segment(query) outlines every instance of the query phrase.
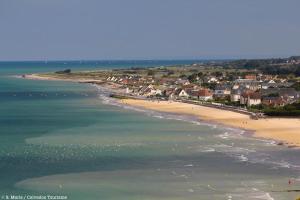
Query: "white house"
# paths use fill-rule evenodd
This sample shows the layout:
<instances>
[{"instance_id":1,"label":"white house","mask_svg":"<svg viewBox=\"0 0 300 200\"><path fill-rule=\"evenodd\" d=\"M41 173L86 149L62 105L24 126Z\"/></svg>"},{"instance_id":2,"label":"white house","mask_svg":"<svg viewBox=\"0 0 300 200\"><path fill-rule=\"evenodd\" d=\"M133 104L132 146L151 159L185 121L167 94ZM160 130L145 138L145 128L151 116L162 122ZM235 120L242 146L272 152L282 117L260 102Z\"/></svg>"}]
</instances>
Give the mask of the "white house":
<instances>
[{"instance_id":1,"label":"white house","mask_svg":"<svg viewBox=\"0 0 300 200\"><path fill-rule=\"evenodd\" d=\"M230 101L232 102L236 102L240 101L241 95L241 90L237 89L236 90L232 90L230 96Z\"/></svg>"},{"instance_id":2,"label":"white house","mask_svg":"<svg viewBox=\"0 0 300 200\"><path fill-rule=\"evenodd\" d=\"M188 98L189 96L189 94L183 89L178 89L175 91L175 95L179 97L181 97Z\"/></svg>"},{"instance_id":3,"label":"white house","mask_svg":"<svg viewBox=\"0 0 300 200\"><path fill-rule=\"evenodd\" d=\"M259 93L255 92L244 92L240 97L240 104L243 105L251 106L253 105L257 105L261 104L261 95Z\"/></svg>"}]
</instances>

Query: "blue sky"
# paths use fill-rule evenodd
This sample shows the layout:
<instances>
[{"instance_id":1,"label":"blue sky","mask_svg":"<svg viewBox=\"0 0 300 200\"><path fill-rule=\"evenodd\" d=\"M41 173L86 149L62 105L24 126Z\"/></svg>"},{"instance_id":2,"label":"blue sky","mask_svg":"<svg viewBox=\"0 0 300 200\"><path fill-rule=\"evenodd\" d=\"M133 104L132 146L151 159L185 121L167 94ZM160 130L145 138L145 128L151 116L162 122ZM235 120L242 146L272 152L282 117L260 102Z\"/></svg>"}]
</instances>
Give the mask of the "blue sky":
<instances>
[{"instance_id":1,"label":"blue sky","mask_svg":"<svg viewBox=\"0 0 300 200\"><path fill-rule=\"evenodd\" d=\"M292 55L300 55L299 39L300 35L300 1L296 0L80 0L0 0L0 60L46 60L87 59L156 59L227 58L282 57Z\"/></svg>"}]
</instances>

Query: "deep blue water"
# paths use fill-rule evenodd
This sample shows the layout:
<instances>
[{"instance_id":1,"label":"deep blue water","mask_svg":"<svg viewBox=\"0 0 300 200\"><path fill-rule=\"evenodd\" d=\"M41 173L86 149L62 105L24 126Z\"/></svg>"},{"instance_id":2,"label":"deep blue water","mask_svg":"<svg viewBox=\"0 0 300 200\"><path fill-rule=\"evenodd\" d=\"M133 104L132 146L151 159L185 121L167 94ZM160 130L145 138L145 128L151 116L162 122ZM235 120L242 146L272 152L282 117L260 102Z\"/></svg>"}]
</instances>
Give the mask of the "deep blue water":
<instances>
[{"instance_id":1,"label":"deep blue water","mask_svg":"<svg viewBox=\"0 0 300 200\"><path fill-rule=\"evenodd\" d=\"M207 62L210 60L124 60L126 61L118 60L113 60L111 61L108 60L104 61L28 61L8 62L0 61L0 69L2 74L16 74L14 73L20 74L30 72L41 72L56 71L71 68L69 69L76 70L104 69L124 68L137 67L143 67L164 66L181 65L197 63L202 62Z\"/></svg>"}]
</instances>

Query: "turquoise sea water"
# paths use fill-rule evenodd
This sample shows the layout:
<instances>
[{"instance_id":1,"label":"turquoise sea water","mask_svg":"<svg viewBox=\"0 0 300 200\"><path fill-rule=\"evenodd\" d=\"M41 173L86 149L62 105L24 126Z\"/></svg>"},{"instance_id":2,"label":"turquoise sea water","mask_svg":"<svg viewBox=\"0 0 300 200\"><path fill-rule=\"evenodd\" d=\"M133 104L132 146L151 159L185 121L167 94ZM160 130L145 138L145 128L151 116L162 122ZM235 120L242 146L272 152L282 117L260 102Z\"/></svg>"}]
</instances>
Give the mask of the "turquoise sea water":
<instances>
[{"instance_id":1,"label":"turquoise sea water","mask_svg":"<svg viewBox=\"0 0 300 200\"><path fill-rule=\"evenodd\" d=\"M284 191L300 188L298 180L300 163L298 150L275 145L275 141L263 140L251 137L246 132L200 121L188 116L179 116L142 110L122 105L105 96L102 90L93 86L75 83L18 79L12 76L18 74L62 70L60 69L84 70L109 68L159 66L173 64L193 63L195 61L117 61L67 62L10 62L0 63L0 197L5 199L7 195L64 195L71 199L126 199L130 200L157 199L199 199L203 200L220 199L296 199L300 193ZM292 185L288 184L288 179L292 179Z\"/></svg>"}]
</instances>

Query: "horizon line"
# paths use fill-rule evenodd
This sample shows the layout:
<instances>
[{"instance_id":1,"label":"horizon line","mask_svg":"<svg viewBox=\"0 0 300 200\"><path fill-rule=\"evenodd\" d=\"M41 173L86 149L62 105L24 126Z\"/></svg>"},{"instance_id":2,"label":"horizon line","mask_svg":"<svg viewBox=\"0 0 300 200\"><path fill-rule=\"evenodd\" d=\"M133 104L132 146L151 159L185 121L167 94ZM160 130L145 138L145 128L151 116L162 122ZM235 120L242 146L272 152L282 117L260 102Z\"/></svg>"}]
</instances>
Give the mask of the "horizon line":
<instances>
[{"instance_id":1,"label":"horizon line","mask_svg":"<svg viewBox=\"0 0 300 200\"><path fill-rule=\"evenodd\" d=\"M0 62L67 62L81 62L102 61L210 61L208 60L214 61L235 60L242 60L263 59L273 59L288 58L296 55L282 56L265 56L261 55L263 56L250 56L242 56L222 57L214 57L208 58L210 57L204 58L138 58L134 59L126 58L122 58L102 59L47 59L41 60L43 59L38 59L10 60L0 60Z\"/></svg>"}]
</instances>

